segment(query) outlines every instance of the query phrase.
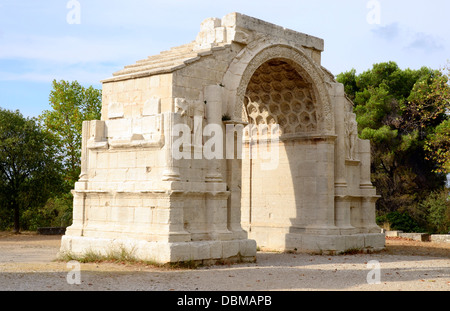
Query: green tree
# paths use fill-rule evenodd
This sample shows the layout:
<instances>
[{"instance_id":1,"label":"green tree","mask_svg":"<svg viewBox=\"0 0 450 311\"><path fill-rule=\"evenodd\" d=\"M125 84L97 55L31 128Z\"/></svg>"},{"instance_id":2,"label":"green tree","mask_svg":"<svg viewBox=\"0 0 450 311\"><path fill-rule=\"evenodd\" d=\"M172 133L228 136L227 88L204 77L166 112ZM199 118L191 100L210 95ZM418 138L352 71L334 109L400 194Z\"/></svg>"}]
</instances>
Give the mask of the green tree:
<instances>
[{"instance_id":1,"label":"green tree","mask_svg":"<svg viewBox=\"0 0 450 311\"><path fill-rule=\"evenodd\" d=\"M434 232L442 234L447 234L450 230L450 188L445 188L439 191L433 192L420 204L421 208L427 211L427 217L429 229L430 232Z\"/></svg>"},{"instance_id":2,"label":"green tree","mask_svg":"<svg viewBox=\"0 0 450 311\"><path fill-rule=\"evenodd\" d=\"M437 172L450 174L450 119L443 121L440 125L436 127L434 131L428 138L426 142L425 149L430 153L429 157L438 163L438 167L435 172Z\"/></svg>"},{"instance_id":3,"label":"green tree","mask_svg":"<svg viewBox=\"0 0 450 311\"><path fill-rule=\"evenodd\" d=\"M62 183L61 173L61 168L56 158L56 151L53 146L53 139L51 135L40 128L36 119L32 118L24 118L18 110L14 112L0 108L0 200L3 208L13 210L14 230L15 234L20 232L20 216L22 212L31 208L43 205L53 194L59 190Z\"/></svg>"},{"instance_id":4,"label":"green tree","mask_svg":"<svg viewBox=\"0 0 450 311\"><path fill-rule=\"evenodd\" d=\"M59 157L65 172L66 185L68 189L72 189L74 184L78 179L80 172L81 144L82 134L82 122L86 120L91 120L100 119L101 115L101 90L96 89L91 86L87 88L83 87L76 81L70 82L62 80L58 82L54 79L53 84L53 88L50 94L49 99L52 110L44 111L40 118L43 127L55 136L55 144L59 152Z\"/></svg>"},{"instance_id":5,"label":"green tree","mask_svg":"<svg viewBox=\"0 0 450 311\"><path fill-rule=\"evenodd\" d=\"M445 175L437 171L439 163L429 156L426 147L426 143L439 126L449 118L444 112L448 104L448 92L447 75L440 71L424 67L417 70L401 70L395 62L387 62L373 65L372 69L366 71L359 75L353 70L337 75L338 82L343 83L348 96L354 103L354 111L357 116L359 134L362 139L370 139L372 148L372 176L373 182L381 196L377 203L377 211L382 214L395 212L406 213L420 222L424 215L418 207L418 203L425 199L431 192L442 187L445 182Z\"/></svg>"},{"instance_id":6,"label":"green tree","mask_svg":"<svg viewBox=\"0 0 450 311\"><path fill-rule=\"evenodd\" d=\"M428 120L432 120L437 124L432 132L426 139L425 148L427 152L427 158L437 162L436 172L450 174L450 89L449 85L450 69L450 62L445 68L441 70L441 75L437 77L427 84L420 84L416 93L417 95L410 104L410 110ZM429 109L433 102L437 109ZM421 127L425 127L429 124L420 124Z\"/></svg>"}]
</instances>

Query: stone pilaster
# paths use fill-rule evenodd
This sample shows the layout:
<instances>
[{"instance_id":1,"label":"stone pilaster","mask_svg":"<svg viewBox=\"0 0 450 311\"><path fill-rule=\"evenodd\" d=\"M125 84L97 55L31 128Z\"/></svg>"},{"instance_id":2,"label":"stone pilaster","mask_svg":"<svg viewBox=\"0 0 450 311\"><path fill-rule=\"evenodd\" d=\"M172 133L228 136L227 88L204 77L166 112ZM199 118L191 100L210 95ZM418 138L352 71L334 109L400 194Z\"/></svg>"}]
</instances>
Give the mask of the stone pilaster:
<instances>
[{"instance_id":1,"label":"stone pilaster","mask_svg":"<svg viewBox=\"0 0 450 311\"><path fill-rule=\"evenodd\" d=\"M381 232L381 231L380 227L376 224L376 211L375 213L376 206L375 204L379 197L377 196L367 196L369 197L364 197L362 198L361 207L361 218L362 226L367 233L377 233Z\"/></svg>"},{"instance_id":2,"label":"stone pilaster","mask_svg":"<svg viewBox=\"0 0 450 311\"><path fill-rule=\"evenodd\" d=\"M335 196L335 221L336 225L339 229L341 234L350 234L354 233L358 230L351 225L351 209L350 211L351 198L347 196Z\"/></svg>"},{"instance_id":3,"label":"stone pilaster","mask_svg":"<svg viewBox=\"0 0 450 311\"><path fill-rule=\"evenodd\" d=\"M223 137L224 139L224 128L222 122L222 109L223 87L216 85L212 85L205 87L204 96L206 102L206 115L207 121L209 126L215 126L217 130L221 129L221 133L215 132L214 137L209 138L215 141L215 148L221 148L221 153L218 158L207 159L208 161L208 171L206 176L205 181L209 183L219 183L223 181L223 178L221 172L221 163L224 159Z\"/></svg>"},{"instance_id":4,"label":"stone pilaster","mask_svg":"<svg viewBox=\"0 0 450 311\"><path fill-rule=\"evenodd\" d=\"M317 152L319 160L317 167L317 209L314 214L313 224L307 226L307 233L318 234L334 234L338 232L334 222L335 216L335 180L334 172L335 150L335 141L336 137L331 136L320 139L316 142L317 146Z\"/></svg>"},{"instance_id":5,"label":"stone pilaster","mask_svg":"<svg viewBox=\"0 0 450 311\"><path fill-rule=\"evenodd\" d=\"M363 140L359 139L358 141L359 145L359 153L361 166L360 175L360 188L363 189L373 189L373 186L371 180L371 162L370 145L370 141L368 140Z\"/></svg>"},{"instance_id":6,"label":"stone pilaster","mask_svg":"<svg viewBox=\"0 0 450 311\"><path fill-rule=\"evenodd\" d=\"M174 150L173 149L174 138L173 133L173 128L177 123L178 119L176 113L168 112L163 114L164 116L164 123L165 145L166 167L163 173L162 180L165 181L180 181L180 174L179 169L175 162L173 155Z\"/></svg>"},{"instance_id":7,"label":"stone pilaster","mask_svg":"<svg viewBox=\"0 0 450 311\"><path fill-rule=\"evenodd\" d=\"M342 84L334 84L333 87L334 91L335 109L335 121L336 131L337 137L335 147L335 184L336 190L339 194L343 194L347 185L346 175L345 160L346 155L345 152L345 110L346 100Z\"/></svg>"}]
</instances>

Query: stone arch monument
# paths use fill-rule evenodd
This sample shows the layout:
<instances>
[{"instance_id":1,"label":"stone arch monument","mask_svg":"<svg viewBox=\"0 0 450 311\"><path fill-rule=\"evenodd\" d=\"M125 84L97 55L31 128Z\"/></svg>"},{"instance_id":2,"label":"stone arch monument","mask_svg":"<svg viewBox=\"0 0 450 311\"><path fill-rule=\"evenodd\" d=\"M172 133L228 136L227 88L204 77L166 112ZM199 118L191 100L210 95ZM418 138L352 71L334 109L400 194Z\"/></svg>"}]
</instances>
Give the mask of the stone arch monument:
<instances>
[{"instance_id":1,"label":"stone arch monument","mask_svg":"<svg viewBox=\"0 0 450 311\"><path fill-rule=\"evenodd\" d=\"M383 249L384 236L375 222L375 203L378 197L370 179L370 143L357 138L352 103L345 95L343 87L321 64L321 54L324 48L323 40L237 13L231 13L221 19L211 18L205 20L195 41L136 62L103 81L102 120L83 122L82 173L73 191L74 199L73 223L62 238L61 252L81 253L91 250L105 253L117 248L125 248L139 259L166 262L194 260L208 262L224 259L254 260L257 246L275 250L295 250L337 252L353 249Z\"/></svg>"}]
</instances>

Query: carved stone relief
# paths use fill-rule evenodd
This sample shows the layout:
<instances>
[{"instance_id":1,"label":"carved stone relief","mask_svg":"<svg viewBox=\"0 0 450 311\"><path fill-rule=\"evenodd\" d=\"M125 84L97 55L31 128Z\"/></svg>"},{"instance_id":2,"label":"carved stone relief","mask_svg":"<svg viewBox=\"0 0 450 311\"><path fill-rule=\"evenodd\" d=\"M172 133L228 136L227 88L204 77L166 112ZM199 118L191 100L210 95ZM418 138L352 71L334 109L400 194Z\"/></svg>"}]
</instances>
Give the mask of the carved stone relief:
<instances>
[{"instance_id":1,"label":"carved stone relief","mask_svg":"<svg viewBox=\"0 0 450 311\"><path fill-rule=\"evenodd\" d=\"M345 118L346 140L346 158L349 160L356 160L356 146L358 135L356 116L354 113L346 113Z\"/></svg>"},{"instance_id":2,"label":"carved stone relief","mask_svg":"<svg viewBox=\"0 0 450 311\"><path fill-rule=\"evenodd\" d=\"M175 112L180 116L180 121L188 126L193 134L192 140L192 144L197 146L202 145L202 137L205 114L205 104L200 101L188 101L183 98L175 98Z\"/></svg>"},{"instance_id":3,"label":"carved stone relief","mask_svg":"<svg viewBox=\"0 0 450 311\"><path fill-rule=\"evenodd\" d=\"M301 51L288 46L280 45L273 45L262 50L257 55L253 57L243 73L241 81L236 93L237 99L234 109L234 117L237 119L245 119L242 114L245 97L247 96L247 88L254 74L262 64L266 63L272 60L280 60L292 66L304 81L311 84L311 96L314 100L316 107L315 115L317 124L317 130L321 130L332 131L334 127L334 121L333 112L327 91L320 73L320 68L315 66Z\"/></svg>"},{"instance_id":4,"label":"carved stone relief","mask_svg":"<svg viewBox=\"0 0 450 311\"><path fill-rule=\"evenodd\" d=\"M250 123L258 125L265 124L269 126L276 124L280 125L281 134L288 134L309 132L309 133L317 131L317 121L316 108L310 86L289 63L279 60L272 60L265 63L257 69L251 79L247 89L246 96L248 102L246 108Z\"/></svg>"}]
</instances>

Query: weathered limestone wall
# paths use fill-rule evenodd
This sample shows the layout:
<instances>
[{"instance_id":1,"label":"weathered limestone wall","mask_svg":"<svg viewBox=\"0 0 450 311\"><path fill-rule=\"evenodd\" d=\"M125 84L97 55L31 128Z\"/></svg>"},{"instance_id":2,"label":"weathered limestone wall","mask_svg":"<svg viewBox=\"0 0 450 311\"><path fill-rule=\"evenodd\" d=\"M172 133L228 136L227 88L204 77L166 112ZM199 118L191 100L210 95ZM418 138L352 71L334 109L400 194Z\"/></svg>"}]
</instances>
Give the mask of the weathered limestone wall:
<instances>
[{"instance_id":1,"label":"weathered limestone wall","mask_svg":"<svg viewBox=\"0 0 450 311\"><path fill-rule=\"evenodd\" d=\"M135 118L141 116L153 115L162 112L172 111L172 74L163 74L147 77L135 78L124 80L112 81L103 83L102 92L102 102L105 103L102 107L102 120L116 119L121 118Z\"/></svg>"}]
</instances>

